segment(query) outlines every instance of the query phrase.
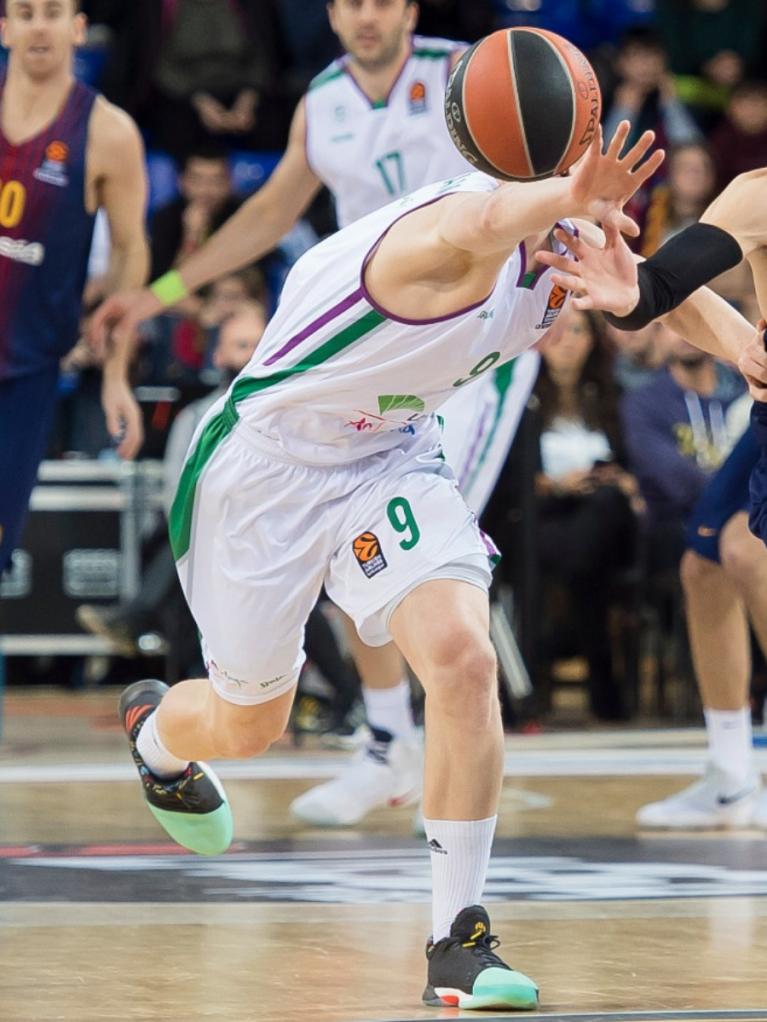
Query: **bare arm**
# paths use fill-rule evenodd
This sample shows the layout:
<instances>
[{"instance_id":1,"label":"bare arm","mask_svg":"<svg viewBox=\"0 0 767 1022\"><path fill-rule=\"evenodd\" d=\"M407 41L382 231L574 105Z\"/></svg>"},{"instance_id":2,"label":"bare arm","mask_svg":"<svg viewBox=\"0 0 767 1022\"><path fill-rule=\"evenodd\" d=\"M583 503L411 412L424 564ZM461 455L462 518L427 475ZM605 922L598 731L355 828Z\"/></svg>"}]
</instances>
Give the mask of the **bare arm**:
<instances>
[{"instance_id":1,"label":"bare arm","mask_svg":"<svg viewBox=\"0 0 767 1022\"><path fill-rule=\"evenodd\" d=\"M695 292L679 306L665 317L665 322L674 330L695 346L718 358L737 365L741 353L753 336L754 328L735 308L708 288L704 287Z\"/></svg>"},{"instance_id":2,"label":"bare arm","mask_svg":"<svg viewBox=\"0 0 767 1022\"><path fill-rule=\"evenodd\" d=\"M291 228L319 189L321 183L308 165L305 150L305 133L306 125L305 104L303 100L296 109L286 152L266 184L256 193L197 251L178 267L186 292L192 292L219 276L231 272L254 261L270 250ZM160 313L166 306L147 288L117 293L99 308L92 319L90 331L91 340L97 347L103 344L108 327L125 336L131 336L140 323Z\"/></svg>"},{"instance_id":3,"label":"bare arm","mask_svg":"<svg viewBox=\"0 0 767 1022\"><path fill-rule=\"evenodd\" d=\"M662 150L654 153L642 166L638 166L654 141L654 133L646 132L635 146L624 156L620 154L629 132L628 122L622 122L611 141L605 154L601 154L601 136L597 137L586 155L571 175L532 182L509 182L488 194L463 195L448 206L440 224L441 236L448 245L481 256L490 256L496 253L509 254L522 240L546 231L558 220L567 217L590 216L600 220L609 218L621 229L633 235L639 233L636 224L621 212L622 207L647 178L652 175L663 160Z\"/></svg>"},{"instance_id":4,"label":"bare arm","mask_svg":"<svg viewBox=\"0 0 767 1022\"><path fill-rule=\"evenodd\" d=\"M700 222L718 227L733 236L747 257L756 249L767 245L767 167L742 174L735 178L710 205L701 217Z\"/></svg>"},{"instance_id":5,"label":"bare arm","mask_svg":"<svg viewBox=\"0 0 767 1022\"><path fill-rule=\"evenodd\" d=\"M307 163L305 148L306 118L305 103L302 99L294 115L287 149L268 181L197 251L180 265L179 270L188 291L192 292L219 276L236 271L272 250L279 241L295 224L319 190L321 183Z\"/></svg>"}]
</instances>

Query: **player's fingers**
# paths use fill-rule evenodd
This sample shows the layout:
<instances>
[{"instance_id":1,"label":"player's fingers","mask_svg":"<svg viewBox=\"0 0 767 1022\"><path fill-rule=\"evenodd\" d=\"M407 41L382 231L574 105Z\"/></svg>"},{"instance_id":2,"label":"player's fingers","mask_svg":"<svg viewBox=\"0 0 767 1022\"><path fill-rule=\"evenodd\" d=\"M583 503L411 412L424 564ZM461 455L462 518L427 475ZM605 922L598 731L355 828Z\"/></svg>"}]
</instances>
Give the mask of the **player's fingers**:
<instances>
[{"instance_id":1,"label":"player's fingers","mask_svg":"<svg viewBox=\"0 0 767 1022\"><path fill-rule=\"evenodd\" d=\"M632 237L638 237L641 231L635 221L621 210L616 209L611 211L607 214L602 222L603 229L609 228L613 228L619 232Z\"/></svg>"},{"instance_id":2,"label":"player's fingers","mask_svg":"<svg viewBox=\"0 0 767 1022\"><path fill-rule=\"evenodd\" d=\"M607 157L614 160L618 158L628 136L631 127L629 121L623 119L619 124L608 146L606 154Z\"/></svg>"},{"instance_id":3,"label":"player's fingers","mask_svg":"<svg viewBox=\"0 0 767 1022\"><path fill-rule=\"evenodd\" d=\"M572 298L572 307L578 311L588 311L594 309L594 302L591 296L587 294Z\"/></svg>"},{"instance_id":4,"label":"player's fingers","mask_svg":"<svg viewBox=\"0 0 767 1022\"><path fill-rule=\"evenodd\" d=\"M655 151L643 164L632 172L632 183L638 188L656 172L663 162L665 158L665 151L661 149Z\"/></svg>"},{"instance_id":5,"label":"player's fingers","mask_svg":"<svg viewBox=\"0 0 767 1022\"><path fill-rule=\"evenodd\" d=\"M567 290L574 291L583 289L584 283L580 277L561 273L554 273L551 280Z\"/></svg>"},{"instance_id":6,"label":"player's fingers","mask_svg":"<svg viewBox=\"0 0 767 1022\"><path fill-rule=\"evenodd\" d=\"M559 255L549 251L536 252L536 259L551 267L568 274L579 275L579 264L563 255Z\"/></svg>"},{"instance_id":7,"label":"player's fingers","mask_svg":"<svg viewBox=\"0 0 767 1022\"><path fill-rule=\"evenodd\" d=\"M583 238L570 233L561 228L557 228L554 233L555 238L562 244L566 246L573 256L579 258L584 255L585 244Z\"/></svg>"},{"instance_id":8,"label":"player's fingers","mask_svg":"<svg viewBox=\"0 0 767 1022\"><path fill-rule=\"evenodd\" d=\"M633 168L641 161L652 145L655 140L655 133L650 130L646 130L632 148L622 157L621 163Z\"/></svg>"},{"instance_id":9,"label":"player's fingers","mask_svg":"<svg viewBox=\"0 0 767 1022\"><path fill-rule=\"evenodd\" d=\"M749 393L755 400L762 402L767 402L767 387L764 383L749 377L746 377Z\"/></svg>"}]
</instances>

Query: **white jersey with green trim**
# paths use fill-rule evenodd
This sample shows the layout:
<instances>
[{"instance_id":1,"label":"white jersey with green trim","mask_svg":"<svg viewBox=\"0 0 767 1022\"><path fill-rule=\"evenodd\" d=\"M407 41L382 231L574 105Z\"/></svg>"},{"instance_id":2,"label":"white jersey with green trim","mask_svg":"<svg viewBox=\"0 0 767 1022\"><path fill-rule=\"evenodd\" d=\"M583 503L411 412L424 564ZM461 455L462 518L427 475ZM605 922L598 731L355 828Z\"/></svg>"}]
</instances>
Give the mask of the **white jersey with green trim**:
<instances>
[{"instance_id":1,"label":"white jersey with green trim","mask_svg":"<svg viewBox=\"0 0 767 1022\"><path fill-rule=\"evenodd\" d=\"M426 430L435 429L435 411L457 391L531 347L547 332L566 303L567 293L553 284L550 269L539 264L533 272L524 244L520 245L502 268L492 293L484 300L450 316L418 321L403 320L380 306L366 289L363 269L390 226L410 212L455 192L487 192L499 185L484 174L474 173L427 186L365 217L315 246L295 264L285 283L279 305L252 360L231 387L230 401L247 431L273 454L315 466L349 463L384 450L419 442Z\"/></svg>"},{"instance_id":2,"label":"white jersey with green trim","mask_svg":"<svg viewBox=\"0 0 767 1022\"><path fill-rule=\"evenodd\" d=\"M339 226L345 226L418 187L468 172L470 168L449 137L443 110L445 88L453 55L465 48L465 44L442 39L415 36L412 41L411 52L385 101L374 105L360 89L349 70L349 56L341 57L313 80L306 97L306 155L311 168L333 193Z\"/></svg>"}]
</instances>

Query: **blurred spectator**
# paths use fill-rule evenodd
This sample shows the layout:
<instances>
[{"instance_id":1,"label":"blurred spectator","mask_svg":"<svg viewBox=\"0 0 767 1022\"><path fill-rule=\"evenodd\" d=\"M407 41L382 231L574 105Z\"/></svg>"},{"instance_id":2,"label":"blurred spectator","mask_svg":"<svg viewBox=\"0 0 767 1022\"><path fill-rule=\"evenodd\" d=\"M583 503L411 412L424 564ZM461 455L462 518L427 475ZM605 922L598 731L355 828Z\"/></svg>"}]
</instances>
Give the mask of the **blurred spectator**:
<instances>
[{"instance_id":1,"label":"blurred spectator","mask_svg":"<svg viewBox=\"0 0 767 1022\"><path fill-rule=\"evenodd\" d=\"M338 41L330 26L324 3L308 4L303 0L275 0L276 9L283 46L286 52L287 65L281 72L281 82L293 99L294 105L307 89L311 80L339 55Z\"/></svg>"},{"instance_id":2,"label":"blurred spectator","mask_svg":"<svg viewBox=\"0 0 767 1022\"><path fill-rule=\"evenodd\" d=\"M590 49L606 42L614 42L627 28L649 20L652 15L656 0L494 0L499 24L511 26L534 26L554 31L564 36L583 49Z\"/></svg>"},{"instance_id":3,"label":"blurred spectator","mask_svg":"<svg viewBox=\"0 0 767 1022\"><path fill-rule=\"evenodd\" d=\"M623 392L628 392L646 384L665 361L665 352L660 342L659 331L656 323L652 323L637 331L622 331L605 324L608 336L613 343L617 353L615 357L614 368L615 379Z\"/></svg>"},{"instance_id":4,"label":"blurred spectator","mask_svg":"<svg viewBox=\"0 0 767 1022\"><path fill-rule=\"evenodd\" d=\"M642 27L629 30L622 36L616 61L616 67L620 80L615 90L612 103L604 119L605 138L611 138L620 120L628 119L632 126L629 143L633 143L646 129L656 132L656 144L662 147L686 144L700 139L700 132L691 116L677 96L673 79L668 70L666 51L660 38L654 30Z\"/></svg>"},{"instance_id":5,"label":"blurred spectator","mask_svg":"<svg viewBox=\"0 0 767 1022\"><path fill-rule=\"evenodd\" d=\"M760 0L658 0L657 10L658 26L668 53L672 71L683 78L680 82L683 98L694 105L722 107L730 89L751 73L760 72L762 34L767 20L767 6Z\"/></svg>"},{"instance_id":6,"label":"blurred spectator","mask_svg":"<svg viewBox=\"0 0 767 1022\"><path fill-rule=\"evenodd\" d=\"M539 562L544 579L562 584L568 593L570 611L577 629L578 641L588 661L591 708L598 717L615 720L626 715L621 694L613 678L610 644L606 639L611 580L632 560L637 526L631 503L638 507L638 488L635 480L622 466L624 446L619 415L619 392L613 376L613 358L600 315L572 312L560 337L541 345L542 363L534 391L540 403L540 450L541 470L536 481L538 516ZM548 659L542 649L538 659Z\"/></svg>"},{"instance_id":7,"label":"blurred spectator","mask_svg":"<svg viewBox=\"0 0 767 1022\"><path fill-rule=\"evenodd\" d=\"M662 324L656 324L656 330L667 353L667 362L648 383L626 394L621 405L630 467L637 477L646 503L651 527L650 570L675 569L682 554L684 524L708 478L718 467L729 452L730 442L725 420L727 408L744 390L739 376Z\"/></svg>"},{"instance_id":8,"label":"blurred spectator","mask_svg":"<svg viewBox=\"0 0 767 1022\"><path fill-rule=\"evenodd\" d=\"M149 43L154 49L151 66L148 71L149 101L146 112L147 125L154 131L158 143L179 159L213 140L241 149L264 143L257 133L262 101L269 92L274 75L274 58L277 51L275 18L270 4L259 0L155 0L154 31Z\"/></svg>"},{"instance_id":9,"label":"blurred spectator","mask_svg":"<svg viewBox=\"0 0 767 1022\"><path fill-rule=\"evenodd\" d=\"M241 201L234 193L228 159L224 150L209 148L189 153L184 160L179 178L180 196L172 202L156 211L150 222L151 248L151 278L156 279L197 248L236 211Z\"/></svg>"},{"instance_id":10,"label":"blurred spectator","mask_svg":"<svg viewBox=\"0 0 767 1022\"><path fill-rule=\"evenodd\" d=\"M645 257L652 255L668 238L698 220L713 197L715 186L715 168L711 153L704 144L694 142L672 148L666 160L666 180L651 190L643 217L643 229L640 241L640 252Z\"/></svg>"},{"instance_id":11,"label":"blurred spectator","mask_svg":"<svg viewBox=\"0 0 767 1022\"><path fill-rule=\"evenodd\" d=\"M767 82L751 80L741 83L732 93L725 111L725 117L710 139L718 171L718 190L723 189L736 175L767 165Z\"/></svg>"}]
</instances>

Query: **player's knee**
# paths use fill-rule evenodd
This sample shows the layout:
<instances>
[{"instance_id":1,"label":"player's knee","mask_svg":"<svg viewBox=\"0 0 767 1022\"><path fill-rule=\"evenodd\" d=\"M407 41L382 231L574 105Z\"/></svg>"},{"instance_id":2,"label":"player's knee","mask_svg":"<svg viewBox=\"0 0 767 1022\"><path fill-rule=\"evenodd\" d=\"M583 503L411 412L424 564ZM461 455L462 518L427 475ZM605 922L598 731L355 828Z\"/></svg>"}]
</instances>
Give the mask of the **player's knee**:
<instances>
[{"instance_id":1,"label":"player's knee","mask_svg":"<svg viewBox=\"0 0 767 1022\"><path fill-rule=\"evenodd\" d=\"M486 722L497 700L497 663L495 653L488 637L480 636L468 630L462 632L459 627L445 643L440 643L434 650L433 674L434 680L428 695L449 714L461 716L469 727L475 718L481 722Z\"/></svg>"},{"instance_id":2,"label":"player's knee","mask_svg":"<svg viewBox=\"0 0 767 1022\"><path fill-rule=\"evenodd\" d=\"M720 547L720 560L725 573L736 582L747 585L751 580L763 584L767 570L767 548L748 531L744 518L742 527L728 528L723 532Z\"/></svg>"},{"instance_id":3,"label":"player's knee","mask_svg":"<svg viewBox=\"0 0 767 1022\"><path fill-rule=\"evenodd\" d=\"M684 590L698 589L716 577L720 566L692 550L686 550L680 562L680 579Z\"/></svg>"}]
</instances>

